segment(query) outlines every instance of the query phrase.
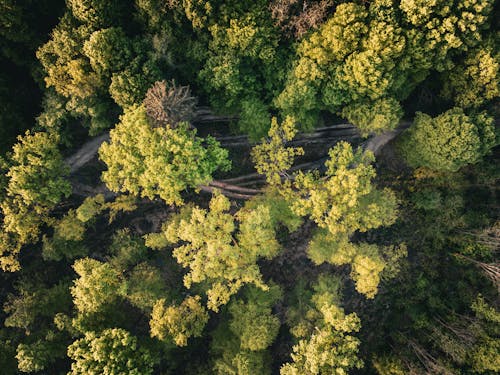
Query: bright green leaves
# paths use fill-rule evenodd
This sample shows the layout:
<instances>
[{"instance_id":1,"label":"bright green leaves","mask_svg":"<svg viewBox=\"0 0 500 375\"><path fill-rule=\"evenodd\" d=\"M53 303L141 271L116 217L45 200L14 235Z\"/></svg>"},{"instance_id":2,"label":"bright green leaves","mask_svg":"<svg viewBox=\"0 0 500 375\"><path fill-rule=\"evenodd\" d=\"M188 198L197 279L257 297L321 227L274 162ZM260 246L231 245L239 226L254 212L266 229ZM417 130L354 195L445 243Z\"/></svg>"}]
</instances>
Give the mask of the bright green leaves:
<instances>
[{"instance_id":1,"label":"bright green leaves","mask_svg":"<svg viewBox=\"0 0 500 375\"><path fill-rule=\"evenodd\" d=\"M210 211L197 207L187 207L182 210L180 215L164 224L162 235L149 235L146 243L150 246L154 243L158 245L169 243L175 244L179 242L183 244L174 248L173 255L181 265L189 270L184 279L184 285L190 289L193 283L208 282L209 288L207 292L209 308L216 311L229 301L230 296L234 294L245 284L252 284L264 290L268 288L263 281L256 261L261 258L272 259L278 252L280 247L275 238L274 228L270 219L269 208L262 206L250 211L240 211L234 217L229 213L230 203L228 199L221 195L215 195L210 202ZM164 236L166 241L156 238Z\"/></svg>"},{"instance_id":2,"label":"bright green leaves","mask_svg":"<svg viewBox=\"0 0 500 375\"><path fill-rule=\"evenodd\" d=\"M497 143L494 127L494 120L484 113L468 116L459 108L453 108L434 118L426 114L417 113L413 126L409 129L401 142L401 150L407 161L413 167L427 167L431 169L445 171L455 171L468 164L475 163Z\"/></svg>"},{"instance_id":3,"label":"bright green leaves","mask_svg":"<svg viewBox=\"0 0 500 375\"><path fill-rule=\"evenodd\" d=\"M90 35L89 39L84 42L83 49L84 54L89 58L90 64L94 71L99 72L108 73L123 70L132 57L131 44L122 29L117 27L105 29L97 30Z\"/></svg>"},{"instance_id":4,"label":"bright green leaves","mask_svg":"<svg viewBox=\"0 0 500 375\"><path fill-rule=\"evenodd\" d=\"M209 317L204 307L200 302L200 296L187 296L179 306L173 305L167 307L165 299L161 299L156 302L153 308L150 322L151 336L159 339L165 341L170 338L174 341L177 346L186 346L189 337L200 337Z\"/></svg>"},{"instance_id":5,"label":"bright green leaves","mask_svg":"<svg viewBox=\"0 0 500 375\"><path fill-rule=\"evenodd\" d=\"M292 185L295 189L290 194L291 207L294 212L302 216L309 216L317 223L319 227L328 229L332 235L343 234L350 235L356 231L364 232L370 229L385 225L391 225L395 220L396 199L393 192L386 190L380 192L373 188L371 180L375 177L375 169L369 164L373 159L372 153L364 153L359 149L355 154L349 143L341 142L329 151L330 158L325 164L327 168L325 179L320 178L318 174L311 172L305 173L299 172Z\"/></svg>"},{"instance_id":6,"label":"bright green leaves","mask_svg":"<svg viewBox=\"0 0 500 375\"><path fill-rule=\"evenodd\" d=\"M443 94L447 99L453 99L456 104L463 108L473 107L474 108L479 107L491 100L500 97L500 53L496 53L493 46L487 44L479 48L468 51L463 63L454 67L451 71L445 74L443 78L444 83Z\"/></svg>"},{"instance_id":7,"label":"bright green leaves","mask_svg":"<svg viewBox=\"0 0 500 375\"><path fill-rule=\"evenodd\" d=\"M158 196L170 204L182 204L181 192L188 188L195 188L210 181L212 173L217 169L227 170L231 164L227 160L227 151L220 148L218 144L213 138L209 137L205 140L196 137L195 131L190 129L188 123L180 123L174 130L170 127L160 127L154 128L150 126L143 106L132 108L123 115L119 124L110 132L111 138L110 143L104 143L101 147L99 154L101 159L107 164L108 170L104 172L102 178L110 189L117 192L128 192L135 195L151 198Z\"/></svg>"},{"instance_id":8,"label":"bright green leaves","mask_svg":"<svg viewBox=\"0 0 500 375\"><path fill-rule=\"evenodd\" d=\"M68 355L73 361L69 374L76 375L119 374L142 375L153 374L153 367L156 361L153 355L146 349L140 346L137 338L121 328L114 328L112 329L107 329L99 333L93 332L86 332L84 337L77 340L68 347Z\"/></svg>"},{"instance_id":9,"label":"bright green leaves","mask_svg":"<svg viewBox=\"0 0 500 375\"><path fill-rule=\"evenodd\" d=\"M24 136L19 138L19 143L14 146L7 175L6 197L0 205L3 216L3 233L0 233L0 264L3 270L17 270L19 266L17 259L17 255L22 245L36 241L40 233L40 225L48 220L48 214L64 197L68 197L71 192L70 184L64 177L68 172L58 148L58 137L42 132L32 133L27 132Z\"/></svg>"},{"instance_id":10,"label":"bright green leaves","mask_svg":"<svg viewBox=\"0 0 500 375\"><path fill-rule=\"evenodd\" d=\"M376 294L381 273L388 263L381 256L382 251L375 245L350 243L350 239L354 234L393 224L396 219L397 200L395 194L388 189L379 190L371 183L377 173L371 163L374 159L373 154L359 149L355 153L349 143L341 142L329 151L329 158L325 163L326 169L325 176L320 176L318 171L306 172L298 171L291 179L286 172L292 166L295 156L301 154L302 150L284 146L286 142L291 141L295 133L292 120L288 119L280 126L274 119L269 134L271 139L266 143L255 146L252 152L257 171L266 175L268 182L276 187L289 207L288 208L295 217L308 217L316 223L320 229L309 244L308 255L315 264L326 262L337 265L351 264L352 270L351 275L356 284L356 289L371 299Z\"/></svg>"},{"instance_id":11,"label":"bright green leaves","mask_svg":"<svg viewBox=\"0 0 500 375\"><path fill-rule=\"evenodd\" d=\"M280 325L278 317L272 314L271 308L282 296L280 288L276 286L271 286L269 291L265 291L252 287L247 288L244 298L234 300L229 306L229 311L232 317L229 324L229 328L240 340L240 345L241 349L255 351L264 350L271 345L278 333Z\"/></svg>"},{"instance_id":12,"label":"bright green leaves","mask_svg":"<svg viewBox=\"0 0 500 375\"><path fill-rule=\"evenodd\" d=\"M387 130L396 128L403 114L402 108L397 100L393 98L384 98L371 102L355 102L344 107L341 114L351 123L358 127L362 135L366 137L372 132L377 133Z\"/></svg>"},{"instance_id":13,"label":"bright green leaves","mask_svg":"<svg viewBox=\"0 0 500 375\"><path fill-rule=\"evenodd\" d=\"M105 306L113 303L118 296L118 287L120 283L119 275L109 264L100 262L96 260L88 258L76 260L73 267L79 278L74 281L74 285L71 289L74 303L78 311L84 314L97 312Z\"/></svg>"},{"instance_id":14,"label":"bright green leaves","mask_svg":"<svg viewBox=\"0 0 500 375\"><path fill-rule=\"evenodd\" d=\"M270 362L270 354L266 351L274 341L279 331L280 321L277 316L272 313L272 306L282 299L282 290L276 285L271 285L267 292L252 286L246 287L239 296L231 301L228 307L229 315L219 326L213 334L214 339L211 345L211 350L216 356L214 363L215 374L227 374L248 375L259 374L266 375L271 373Z\"/></svg>"},{"instance_id":15,"label":"bright green leaves","mask_svg":"<svg viewBox=\"0 0 500 375\"><path fill-rule=\"evenodd\" d=\"M123 10L122 5L124 4L118 0L68 0L68 6L74 16L80 21L93 27L103 27L110 26L121 13Z\"/></svg>"},{"instance_id":16,"label":"bright green leaves","mask_svg":"<svg viewBox=\"0 0 500 375\"><path fill-rule=\"evenodd\" d=\"M487 28L489 16L492 10L493 0L481 0L452 2L402 1L399 7L391 0L371 1L369 7L352 3L338 4L334 14L318 30L311 33L301 41L297 49L297 57L290 72L285 87L275 102L284 115L293 115L305 130L316 125L319 112L323 110L341 114L360 128L363 136L394 128L403 115L398 102L408 96L418 83L425 79L432 68L441 72L454 68L454 58L480 42L483 30ZM486 96L492 97L497 90L494 79L496 63L491 55L483 54L484 61L477 59L466 62L466 75L477 77L481 87L474 88L477 93L485 92ZM454 76L461 87L465 87L464 77L456 77L464 68L458 67ZM467 86L478 85L468 80ZM471 95L466 92L457 96L460 101L460 95ZM469 101L475 100L470 97L462 100ZM483 73L481 77L477 76L480 69ZM455 83L451 83L451 92Z\"/></svg>"},{"instance_id":17,"label":"bright green leaves","mask_svg":"<svg viewBox=\"0 0 500 375\"><path fill-rule=\"evenodd\" d=\"M397 273L398 269L397 262L407 254L405 245L393 247L380 247L376 245L362 242L357 244L349 242L349 238L344 235L332 236L332 234L324 230L316 233L313 237L307 250L308 255L313 262L318 265L327 262L339 266L348 264L351 265L351 277L355 284L356 290L368 298L374 298L378 291L379 284L383 276L392 277Z\"/></svg>"},{"instance_id":18,"label":"bright green leaves","mask_svg":"<svg viewBox=\"0 0 500 375\"><path fill-rule=\"evenodd\" d=\"M69 182L62 177L68 172L58 149L58 141L57 137L44 132L31 133L27 132L24 137L20 137L19 142L13 148L12 161L12 165L7 174L9 181L7 188L7 195L23 201L25 205L33 207L38 213L42 214L47 207L52 207L59 203L63 196L68 196L70 192L70 187Z\"/></svg>"},{"instance_id":19,"label":"bright green leaves","mask_svg":"<svg viewBox=\"0 0 500 375\"><path fill-rule=\"evenodd\" d=\"M266 7L262 2L252 3L240 3L221 4L220 9L212 11L211 3L203 4L208 7L200 12L210 14L211 21L207 22L207 27L210 32L207 55L203 62L203 68L199 73L199 77L214 107L219 110L239 113L240 117L239 127L248 133L252 139L257 140L268 131L268 125L270 102L283 76L286 60L279 42L279 33L271 22L271 18ZM185 8L188 18L193 14ZM197 22L196 27L200 26Z\"/></svg>"},{"instance_id":20,"label":"bright green leaves","mask_svg":"<svg viewBox=\"0 0 500 375\"><path fill-rule=\"evenodd\" d=\"M361 360L357 358L358 349L360 341L348 333L360 331L360 321L355 313L346 315L340 305L340 280L334 276L320 275L317 281L313 286L314 291L309 301L304 301L305 305L301 304L303 312L297 320L296 310L291 309L288 315L288 320L292 327L292 333L300 338L298 344L293 347L293 351L291 355L293 362L283 365L280 371L280 375L294 375L309 374L314 375L331 373L340 374L347 374L350 368L360 368L364 365ZM297 294L302 294L299 284Z\"/></svg>"},{"instance_id":21,"label":"bright green leaves","mask_svg":"<svg viewBox=\"0 0 500 375\"><path fill-rule=\"evenodd\" d=\"M292 165L296 156L304 155L304 152L302 148L285 147L285 143L290 141L295 137L297 130L295 129L294 120L288 116L282 124L278 124L277 119L273 117L271 123L271 127L269 131L269 141L255 146L252 150L252 158L254 161L257 172L265 175L268 183L272 185L277 185L281 183L281 178Z\"/></svg>"}]
</instances>

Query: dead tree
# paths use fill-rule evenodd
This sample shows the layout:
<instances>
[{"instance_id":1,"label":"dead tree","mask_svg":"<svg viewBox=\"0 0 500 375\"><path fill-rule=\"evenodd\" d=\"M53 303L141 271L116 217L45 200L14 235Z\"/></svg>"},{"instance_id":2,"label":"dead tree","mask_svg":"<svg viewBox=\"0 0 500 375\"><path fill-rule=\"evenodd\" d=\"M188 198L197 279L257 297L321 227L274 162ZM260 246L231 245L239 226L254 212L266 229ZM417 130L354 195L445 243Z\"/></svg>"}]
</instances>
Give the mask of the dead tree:
<instances>
[{"instance_id":1,"label":"dead tree","mask_svg":"<svg viewBox=\"0 0 500 375\"><path fill-rule=\"evenodd\" d=\"M173 80L168 83L164 80L155 82L151 88L147 92L143 103L145 107L147 116L151 121L154 126L169 126L174 127L180 122L185 121L189 122L193 118L197 102L196 98L192 96L189 86L177 86Z\"/></svg>"}]
</instances>

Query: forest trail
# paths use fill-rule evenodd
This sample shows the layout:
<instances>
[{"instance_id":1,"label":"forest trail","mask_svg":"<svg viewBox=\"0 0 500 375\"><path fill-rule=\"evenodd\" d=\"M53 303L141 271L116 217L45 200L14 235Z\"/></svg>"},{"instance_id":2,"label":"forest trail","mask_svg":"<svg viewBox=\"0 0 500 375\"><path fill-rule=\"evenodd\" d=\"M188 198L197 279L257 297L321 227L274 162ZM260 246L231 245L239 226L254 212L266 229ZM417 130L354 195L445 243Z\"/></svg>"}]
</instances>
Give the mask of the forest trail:
<instances>
[{"instance_id":1,"label":"forest trail","mask_svg":"<svg viewBox=\"0 0 500 375\"><path fill-rule=\"evenodd\" d=\"M249 199L261 190L254 188L246 188L245 186L257 187L265 183L265 177L256 173L249 174L210 183L206 186L199 186L201 190L209 193L216 189L221 190L224 195L237 199ZM289 146L309 145L328 142L333 144L342 140L349 141L361 138L356 128L351 124L337 124L315 129L312 133L299 133L293 141L289 142ZM80 169L95 158L102 143L110 140L109 132L96 137L83 144L77 151L64 160L70 169L70 174L74 174ZM373 152L375 156L379 155L383 147L411 125L410 121L403 121L396 129L371 137L362 143L362 147ZM106 189L104 183L94 188L74 181L73 186L73 192L78 195L88 196L100 193L111 199L115 194ZM222 147L252 147L246 135L237 136L229 136L217 137ZM301 164L294 166L290 171L321 168L328 157L324 157L315 161ZM227 117L217 117L207 113L212 120L227 121Z\"/></svg>"},{"instance_id":2,"label":"forest trail","mask_svg":"<svg viewBox=\"0 0 500 375\"><path fill-rule=\"evenodd\" d=\"M347 140L359 137L354 126L350 124L340 124L316 129L313 133L300 133L295 141L290 142L291 147L306 143L313 143L317 140L323 141L327 138L341 138ZM64 160L70 169L70 174L73 174L89 162L97 155L99 148L103 142L110 141L109 131L92 139L84 144L73 154ZM389 142L410 126L410 122L401 122L399 127L391 131L386 132L368 139L364 144L365 150L370 150L377 156L382 148ZM249 145L248 139L244 136L234 136L230 137L222 137L218 139L223 147L231 146L234 147L238 146Z\"/></svg>"}]
</instances>

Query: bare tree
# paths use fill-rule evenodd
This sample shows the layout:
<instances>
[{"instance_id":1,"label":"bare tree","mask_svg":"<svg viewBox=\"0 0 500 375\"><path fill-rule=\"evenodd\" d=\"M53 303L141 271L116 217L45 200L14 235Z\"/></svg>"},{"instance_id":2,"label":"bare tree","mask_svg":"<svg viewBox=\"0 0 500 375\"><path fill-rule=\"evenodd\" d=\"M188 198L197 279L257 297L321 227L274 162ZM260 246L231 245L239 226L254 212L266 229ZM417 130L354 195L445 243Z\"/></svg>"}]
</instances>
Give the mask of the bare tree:
<instances>
[{"instance_id":1,"label":"bare tree","mask_svg":"<svg viewBox=\"0 0 500 375\"><path fill-rule=\"evenodd\" d=\"M154 126L169 126L174 127L181 121L189 121L192 119L197 102L196 98L192 96L189 86L177 86L173 80L168 83L164 80L155 82L151 88L147 92L144 101L147 117L151 120Z\"/></svg>"},{"instance_id":2,"label":"bare tree","mask_svg":"<svg viewBox=\"0 0 500 375\"><path fill-rule=\"evenodd\" d=\"M310 30L318 28L325 20L331 9L334 4L333 0L321 0L317 1L297 0L275 0L270 4L270 8L272 16L275 20L276 25L280 27L284 32L297 38L301 37Z\"/></svg>"}]
</instances>

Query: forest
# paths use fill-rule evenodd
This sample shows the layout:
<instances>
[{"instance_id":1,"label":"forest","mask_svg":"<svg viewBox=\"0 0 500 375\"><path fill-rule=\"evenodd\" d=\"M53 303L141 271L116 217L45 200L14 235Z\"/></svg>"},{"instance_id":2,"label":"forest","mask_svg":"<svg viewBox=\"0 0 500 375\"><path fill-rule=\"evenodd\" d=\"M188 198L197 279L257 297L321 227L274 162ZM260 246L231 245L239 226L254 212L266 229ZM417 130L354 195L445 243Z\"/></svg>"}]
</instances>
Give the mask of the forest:
<instances>
[{"instance_id":1,"label":"forest","mask_svg":"<svg viewBox=\"0 0 500 375\"><path fill-rule=\"evenodd\" d=\"M493 375L500 371L500 2L491 0L0 0L0 374L100 375Z\"/></svg>"}]
</instances>

